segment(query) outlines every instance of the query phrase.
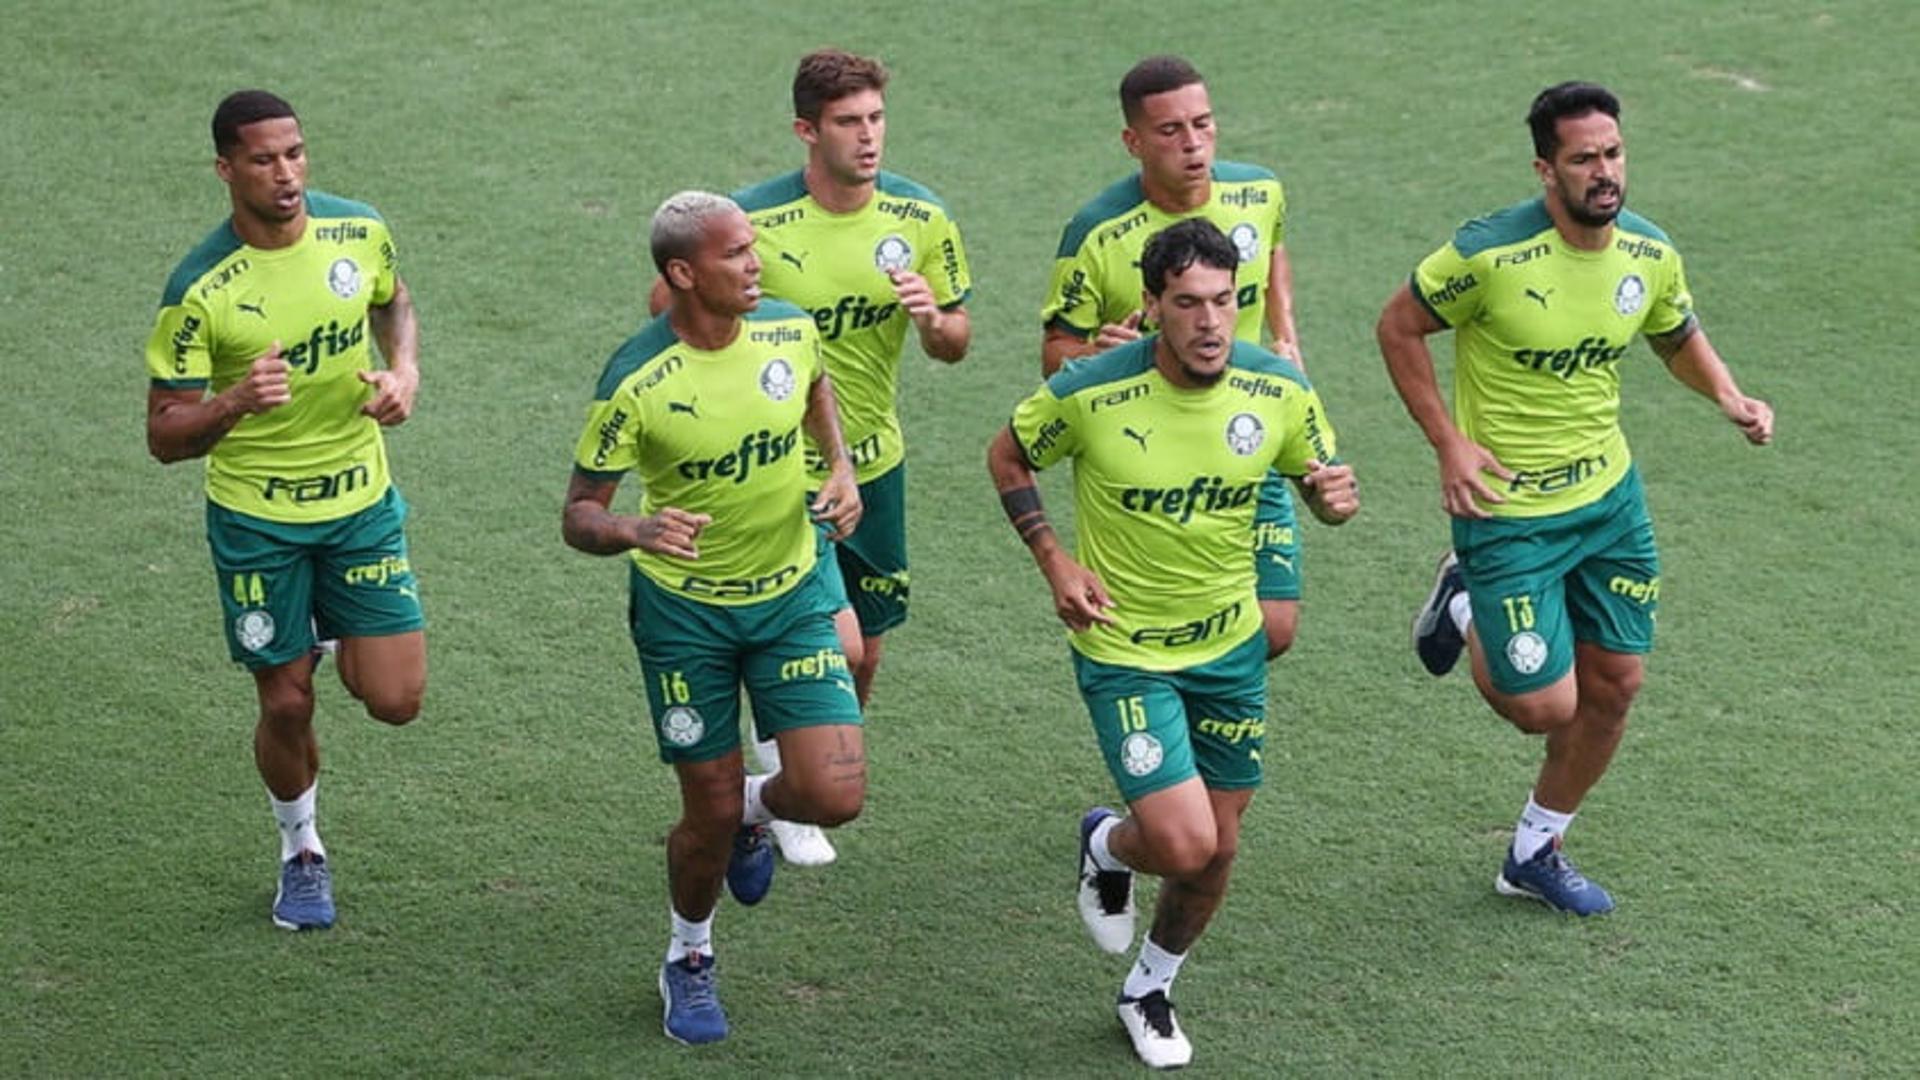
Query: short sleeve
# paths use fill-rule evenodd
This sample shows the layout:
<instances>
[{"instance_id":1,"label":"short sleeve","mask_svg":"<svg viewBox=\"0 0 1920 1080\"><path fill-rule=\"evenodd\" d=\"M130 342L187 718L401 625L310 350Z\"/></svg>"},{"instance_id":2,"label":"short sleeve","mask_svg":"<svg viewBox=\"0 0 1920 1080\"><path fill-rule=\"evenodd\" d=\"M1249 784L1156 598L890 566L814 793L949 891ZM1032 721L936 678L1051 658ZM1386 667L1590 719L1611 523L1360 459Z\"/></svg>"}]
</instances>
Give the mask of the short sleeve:
<instances>
[{"instance_id":1,"label":"short sleeve","mask_svg":"<svg viewBox=\"0 0 1920 1080\"><path fill-rule=\"evenodd\" d=\"M1070 414L1069 403L1057 397L1048 386L1044 385L1015 408L1010 424L1011 431L1029 465L1036 469L1044 469L1074 454L1078 448L1077 432Z\"/></svg>"},{"instance_id":2,"label":"short sleeve","mask_svg":"<svg viewBox=\"0 0 1920 1080\"><path fill-rule=\"evenodd\" d=\"M185 297L181 303L162 306L145 349L147 370L153 385L167 389L198 389L208 386L212 378L210 314L198 302Z\"/></svg>"},{"instance_id":3,"label":"short sleeve","mask_svg":"<svg viewBox=\"0 0 1920 1080\"><path fill-rule=\"evenodd\" d=\"M1454 327L1461 325L1478 313L1486 293L1485 285L1474 272L1471 264L1452 242L1427 256L1416 268L1411 279L1411 290L1418 301L1445 326Z\"/></svg>"}]
</instances>

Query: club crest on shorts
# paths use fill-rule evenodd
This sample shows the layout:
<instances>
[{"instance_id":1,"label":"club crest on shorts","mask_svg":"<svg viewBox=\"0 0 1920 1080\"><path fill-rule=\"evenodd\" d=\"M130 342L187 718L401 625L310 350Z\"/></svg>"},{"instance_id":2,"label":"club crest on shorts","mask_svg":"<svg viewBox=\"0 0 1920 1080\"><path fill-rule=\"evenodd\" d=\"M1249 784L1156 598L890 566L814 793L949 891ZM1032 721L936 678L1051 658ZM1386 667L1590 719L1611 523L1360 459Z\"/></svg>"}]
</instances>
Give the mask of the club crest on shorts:
<instances>
[{"instance_id":1,"label":"club crest on shorts","mask_svg":"<svg viewBox=\"0 0 1920 1080\"><path fill-rule=\"evenodd\" d=\"M1257 259L1259 252L1259 233L1257 228L1249 223L1243 222L1234 226L1228 235L1236 250L1241 263L1252 263Z\"/></svg>"},{"instance_id":2,"label":"club crest on shorts","mask_svg":"<svg viewBox=\"0 0 1920 1080\"><path fill-rule=\"evenodd\" d=\"M1120 749L1121 766L1128 775L1138 778L1148 776L1159 768L1164 758L1162 743L1150 733L1137 732L1128 736L1122 743Z\"/></svg>"},{"instance_id":3,"label":"club crest on shorts","mask_svg":"<svg viewBox=\"0 0 1920 1080\"><path fill-rule=\"evenodd\" d=\"M235 621L234 628L236 641L247 651L257 653L263 650L275 640L276 626L271 614L264 610L254 609L243 612Z\"/></svg>"},{"instance_id":4,"label":"club crest on shorts","mask_svg":"<svg viewBox=\"0 0 1920 1080\"><path fill-rule=\"evenodd\" d=\"M896 233L885 236L878 243L874 251L875 266L883 273L903 272L911 268L913 259L913 250L911 244L902 236Z\"/></svg>"},{"instance_id":5,"label":"club crest on shorts","mask_svg":"<svg viewBox=\"0 0 1920 1080\"><path fill-rule=\"evenodd\" d=\"M662 716L659 722L662 737L671 745L683 748L691 747L699 742L705 733L704 721L699 712L690 706L677 705L668 709Z\"/></svg>"},{"instance_id":6,"label":"club crest on shorts","mask_svg":"<svg viewBox=\"0 0 1920 1080\"><path fill-rule=\"evenodd\" d=\"M356 263L351 259L342 257L334 261L330 266L327 273L327 285L335 295L344 300L353 298L359 290L361 282L360 272Z\"/></svg>"},{"instance_id":7,"label":"club crest on shorts","mask_svg":"<svg viewBox=\"0 0 1920 1080\"><path fill-rule=\"evenodd\" d=\"M1623 316L1630 316L1638 312L1644 305L1646 293L1645 283L1639 275L1630 273L1623 277L1617 286L1614 296L1614 305L1618 313Z\"/></svg>"},{"instance_id":8,"label":"club crest on shorts","mask_svg":"<svg viewBox=\"0 0 1920 1080\"><path fill-rule=\"evenodd\" d=\"M776 357L768 362L762 369L759 376L759 385L764 394L772 401L781 402L791 397L796 387L796 381L793 369L789 362L783 358Z\"/></svg>"},{"instance_id":9,"label":"club crest on shorts","mask_svg":"<svg viewBox=\"0 0 1920 1080\"><path fill-rule=\"evenodd\" d=\"M1543 638L1533 631L1523 631L1508 640L1505 651L1509 663L1520 675L1530 675L1540 671L1547 659L1548 648Z\"/></svg>"},{"instance_id":10,"label":"club crest on shorts","mask_svg":"<svg viewBox=\"0 0 1920 1080\"><path fill-rule=\"evenodd\" d=\"M1264 427L1258 417L1251 413L1243 412L1235 414L1228 422L1225 431L1225 438L1228 446L1236 455L1243 456L1251 455L1263 444L1265 437Z\"/></svg>"}]
</instances>

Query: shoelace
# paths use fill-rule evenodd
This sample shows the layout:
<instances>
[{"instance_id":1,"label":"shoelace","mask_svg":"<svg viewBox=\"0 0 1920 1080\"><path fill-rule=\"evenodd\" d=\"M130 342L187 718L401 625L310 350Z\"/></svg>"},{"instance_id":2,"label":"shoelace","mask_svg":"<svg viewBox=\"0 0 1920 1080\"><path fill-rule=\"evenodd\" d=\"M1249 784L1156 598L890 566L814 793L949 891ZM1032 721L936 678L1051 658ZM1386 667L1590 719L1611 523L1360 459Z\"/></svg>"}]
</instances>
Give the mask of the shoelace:
<instances>
[{"instance_id":1,"label":"shoelace","mask_svg":"<svg viewBox=\"0 0 1920 1080\"><path fill-rule=\"evenodd\" d=\"M683 991L681 1004L691 1010L700 1010L715 1007L717 1003L712 972L712 963L694 964L697 954L690 954L688 960L675 964L682 970L682 977L678 980Z\"/></svg>"},{"instance_id":2,"label":"shoelace","mask_svg":"<svg viewBox=\"0 0 1920 1080\"><path fill-rule=\"evenodd\" d=\"M303 860L296 863L288 892L292 899L298 901L317 901L324 895L325 870L323 864Z\"/></svg>"}]
</instances>

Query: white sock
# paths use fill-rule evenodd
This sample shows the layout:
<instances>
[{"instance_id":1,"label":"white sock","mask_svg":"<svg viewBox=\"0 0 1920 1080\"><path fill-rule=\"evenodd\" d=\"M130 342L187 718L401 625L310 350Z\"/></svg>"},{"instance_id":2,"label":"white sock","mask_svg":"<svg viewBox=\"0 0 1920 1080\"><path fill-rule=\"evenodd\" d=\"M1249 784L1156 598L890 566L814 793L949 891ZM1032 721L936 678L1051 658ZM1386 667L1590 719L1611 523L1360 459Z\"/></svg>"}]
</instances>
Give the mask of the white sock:
<instances>
[{"instance_id":1,"label":"white sock","mask_svg":"<svg viewBox=\"0 0 1920 1080\"><path fill-rule=\"evenodd\" d=\"M1125 863L1112 853L1108 846L1108 839L1111 832L1124 819L1116 816L1103 819L1094 829L1089 839L1089 853L1097 869L1104 871L1121 871L1131 869Z\"/></svg>"},{"instance_id":2,"label":"white sock","mask_svg":"<svg viewBox=\"0 0 1920 1080\"><path fill-rule=\"evenodd\" d=\"M291 801L281 801L269 791L270 804L279 827L281 841L281 862L285 861L307 850L324 858L325 849L318 834L315 822L317 779L306 791Z\"/></svg>"},{"instance_id":3,"label":"white sock","mask_svg":"<svg viewBox=\"0 0 1920 1080\"><path fill-rule=\"evenodd\" d=\"M780 772L781 766L781 758L777 740L767 739L754 742L754 755L760 768L761 773L769 775Z\"/></svg>"},{"instance_id":4,"label":"white sock","mask_svg":"<svg viewBox=\"0 0 1920 1080\"><path fill-rule=\"evenodd\" d=\"M1171 985L1187 954L1173 954L1161 948L1149 936L1144 938L1139 954L1122 987L1121 997L1131 999L1138 999L1157 990L1165 994L1170 992Z\"/></svg>"},{"instance_id":5,"label":"white sock","mask_svg":"<svg viewBox=\"0 0 1920 1080\"><path fill-rule=\"evenodd\" d=\"M670 906L671 935L666 957L668 964L684 959L689 953L697 953L712 958L712 912L704 919L696 921L685 918Z\"/></svg>"},{"instance_id":6,"label":"white sock","mask_svg":"<svg viewBox=\"0 0 1920 1080\"><path fill-rule=\"evenodd\" d=\"M742 825L761 825L773 820L775 816L763 802L762 793L771 776L758 776L750 775L745 778L745 793Z\"/></svg>"},{"instance_id":7,"label":"white sock","mask_svg":"<svg viewBox=\"0 0 1920 1080\"><path fill-rule=\"evenodd\" d=\"M1472 613L1469 594L1463 591L1454 595L1448 604L1448 614L1462 635L1466 634L1472 620Z\"/></svg>"},{"instance_id":8,"label":"white sock","mask_svg":"<svg viewBox=\"0 0 1920 1080\"><path fill-rule=\"evenodd\" d=\"M1514 859L1523 863L1538 853L1542 847L1563 836L1575 816L1573 812L1563 813L1539 806L1530 794L1525 808L1516 826L1511 848Z\"/></svg>"}]
</instances>

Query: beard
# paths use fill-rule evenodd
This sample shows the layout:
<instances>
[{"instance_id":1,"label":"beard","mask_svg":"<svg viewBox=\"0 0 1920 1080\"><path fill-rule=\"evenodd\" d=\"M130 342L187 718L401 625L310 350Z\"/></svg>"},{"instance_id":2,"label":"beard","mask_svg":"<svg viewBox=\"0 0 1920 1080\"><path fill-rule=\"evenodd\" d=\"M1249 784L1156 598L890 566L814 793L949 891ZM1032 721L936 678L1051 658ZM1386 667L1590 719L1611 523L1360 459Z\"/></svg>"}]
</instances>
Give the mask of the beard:
<instances>
[{"instance_id":1,"label":"beard","mask_svg":"<svg viewBox=\"0 0 1920 1080\"><path fill-rule=\"evenodd\" d=\"M1594 228L1605 226L1613 222L1625 204L1625 187L1608 184L1600 184L1588 190L1587 197L1579 200L1568 198L1563 200L1569 217L1582 226ZM1587 200L1605 191L1612 191L1618 194L1613 207L1603 210L1590 206Z\"/></svg>"}]
</instances>

